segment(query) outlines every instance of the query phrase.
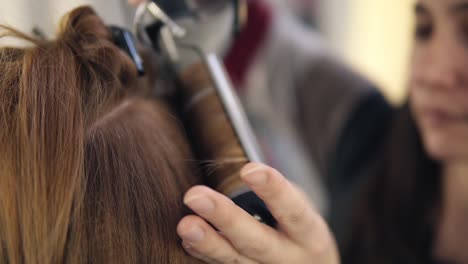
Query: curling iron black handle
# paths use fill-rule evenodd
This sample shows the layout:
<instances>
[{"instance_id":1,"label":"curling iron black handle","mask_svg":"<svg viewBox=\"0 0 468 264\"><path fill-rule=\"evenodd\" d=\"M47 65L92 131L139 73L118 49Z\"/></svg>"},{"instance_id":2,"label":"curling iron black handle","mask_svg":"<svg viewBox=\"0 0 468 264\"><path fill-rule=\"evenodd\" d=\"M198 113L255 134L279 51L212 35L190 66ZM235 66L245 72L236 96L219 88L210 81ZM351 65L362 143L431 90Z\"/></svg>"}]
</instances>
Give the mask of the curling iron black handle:
<instances>
[{"instance_id":1,"label":"curling iron black handle","mask_svg":"<svg viewBox=\"0 0 468 264\"><path fill-rule=\"evenodd\" d=\"M243 209L255 218L261 222L274 228L277 226L277 222L270 212L265 204L255 193L251 191L246 192L230 198L234 201L234 203Z\"/></svg>"}]
</instances>

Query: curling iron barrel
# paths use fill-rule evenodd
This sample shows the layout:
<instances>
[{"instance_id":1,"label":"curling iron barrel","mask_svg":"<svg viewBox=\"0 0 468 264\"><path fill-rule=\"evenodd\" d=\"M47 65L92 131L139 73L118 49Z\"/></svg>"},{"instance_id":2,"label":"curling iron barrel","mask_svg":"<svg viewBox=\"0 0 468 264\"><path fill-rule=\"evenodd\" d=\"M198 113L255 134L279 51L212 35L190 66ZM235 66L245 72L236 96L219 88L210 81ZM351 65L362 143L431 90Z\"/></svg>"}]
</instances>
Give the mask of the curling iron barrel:
<instances>
[{"instance_id":1,"label":"curling iron barrel","mask_svg":"<svg viewBox=\"0 0 468 264\"><path fill-rule=\"evenodd\" d=\"M228 196L242 208L259 220L274 227L276 222L261 199L254 194L242 181L240 177L240 169L249 162L263 162L263 158L249 123L222 64L214 53L207 52L197 43L188 43L184 41L182 32L186 30L177 24L177 18L182 14L188 14L199 13L209 20L210 8L223 6L222 3L229 4L238 3L239 1L220 0L206 1L176 1L171 4L167 1L155 1L144 3L139 9L147 8L160 26L155 28L154 24L146 27L146 38L152 41L151 45L160 51L172 51L167 56L169 64L176 63L174 54L179 50L188 50L196 54L199 59L194 63L181 69L174 65L178 86L175 90L178 103L179 112L186 128L196 157L200 162L201 171L205 184ZM197 8L193 8L193 2L199 3ZM171 14L165 13L165 7L169 10ZM137 34L142 32L141 28L137 28ZM190 30L196 30L196 26L192 26ZM140 24L136 18L136 26Z\"/></svg>"},{"instance_id":2,"label":"curling iron barrel","mask_svg":"<svg viewBox=\"0 0 468 264\"><path fill-rule=\"evenodd\" d=\"M217 58L213 55L207 57L204 63L193 64L180 75L183 88L179 89L184 102L183 113L185 126L186 125L194 146L195 154L198 158L207 162L202 168L205 183L220 192L228 196L241 207L262 222L274 226L275 221L262 201L241 181L240 174L241 168L250 161L262 161L253 134L235 95L230 86L222 86L229 83L224 74L220 75L222 69Z\"/></svg>"}]
</instances>

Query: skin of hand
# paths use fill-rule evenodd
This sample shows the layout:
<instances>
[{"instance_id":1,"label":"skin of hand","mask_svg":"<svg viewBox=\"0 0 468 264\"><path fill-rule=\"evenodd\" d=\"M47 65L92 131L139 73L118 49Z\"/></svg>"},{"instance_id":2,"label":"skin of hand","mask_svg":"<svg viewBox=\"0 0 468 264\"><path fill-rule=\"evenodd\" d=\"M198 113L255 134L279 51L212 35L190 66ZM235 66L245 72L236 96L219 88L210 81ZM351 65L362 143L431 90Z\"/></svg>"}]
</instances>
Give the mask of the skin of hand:
<instances>
[{"instance_id":1,"label":"skin of hand","mask_svg":"<svg viewBox=\"0 0 468 264\"><path fill-rule=\"evenodd\" d=\"M301 263L324 264L335 264L340 263L334 239L329 230L328 226L303 193L276 170L265 165L256 163L249 163L241 170L241 178L266 204L278 222L278 228L274 229L259 222L235 204L228 198L204 186L196 186L192 188L185 194L184 203L198 215L189 215L183 218L178 224L177 231L182 240L182 245L189 254L207 263L266 263L270 264L283 263L297 264Z\"/></svg>"}]
</instances>

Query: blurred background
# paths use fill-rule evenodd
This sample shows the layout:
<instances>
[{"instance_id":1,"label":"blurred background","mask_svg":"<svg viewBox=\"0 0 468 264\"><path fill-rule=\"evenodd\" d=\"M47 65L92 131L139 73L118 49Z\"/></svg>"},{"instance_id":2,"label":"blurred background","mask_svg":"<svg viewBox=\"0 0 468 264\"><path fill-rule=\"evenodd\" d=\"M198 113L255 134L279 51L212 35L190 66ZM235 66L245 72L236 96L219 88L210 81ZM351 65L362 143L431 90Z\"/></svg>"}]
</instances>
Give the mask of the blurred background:
<instances>
[{"instance_id":1,"label":"blurred background","mask_svg":"<svg viewBox=\"0 0 468 264\"><path fill-rule=\"evenodd\" d=\"M304 23L318 29L340 57L379 86L392 103L400 103L405 95L405 84L407 80L407 61L411 47L412 7L414 0L285 0L271 0L269 1L281 2L286 8L290 8ZM125 0L0 0L0 23L11 25L24 31L30 31L33 24L40 27L48 34L53 35L55 26L63 13L80 4L91 4L102 16L106 18L106 22L120 25L129 26L134 13L127 5Z\"/></svg>"},{"instance_id":2,"label":"blurred background","mask_svg":"<svg viewBox=\"0 0 468 264\"><path fill-rule=\"evenodd\" d=\"M412 15L414 0L400 0L396 1L388 0L291 0L284 1L280 0L273 0L279 2L285 2L296 14L305 23L317 28L340 57L379 86L387 97L392 103L399 104L405 98L407 77L408 59L411 49L413 21Z\"/></svg>"},{"instance_id":3,"label":"blurred background","mask_svg":"<svg viewBox=\"0 0 468 264\"><path fill-rule=\"evenodd\" d=\"M383 89L385 95L394 103L401 103L405 96L406 90L408 60L411 49L413 21L412 15L414 0L400 0L396 1L388 0L316 0L315 9L312 14L316 19L319 28L340 56ZM301 0L293 0L299 2Z\"/></svg>"}]
</instances>

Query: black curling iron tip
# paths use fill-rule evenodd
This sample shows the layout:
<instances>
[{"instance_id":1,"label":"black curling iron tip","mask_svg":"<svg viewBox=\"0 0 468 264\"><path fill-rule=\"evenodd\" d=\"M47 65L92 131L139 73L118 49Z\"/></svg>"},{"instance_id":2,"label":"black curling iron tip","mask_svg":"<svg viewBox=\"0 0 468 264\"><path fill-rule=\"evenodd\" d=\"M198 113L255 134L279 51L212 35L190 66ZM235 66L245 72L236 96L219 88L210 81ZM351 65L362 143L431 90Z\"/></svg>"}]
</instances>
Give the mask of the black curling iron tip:
<instances>
[{"instance_id":1,"label":"black curling iron tip","mask_svg":"<svg viewBox=\"0 0 468 264\"><path fill-rule=\"evenodd\" d=\"M145 72L143 61L138 52L136 46L136 42L134 37L132 33L126 29L115 26L108 26L111 33L113 42L116 45L122 50L130 57L136 68L139 76L144 76Z\"/></svg>"},{"instance_id":2,"label":"black curling iron tip","mask_svg":"<svg viewBox=\"0 0 468 264\"><path fill-rule=\"evenodd\" d=\"M276 229L277 223L276 219L272 215L263 201L252 191L248 191L233 198L232 199L237 205L246 211L256 219L261 222Z\"/></svg>"}]
</instances>

